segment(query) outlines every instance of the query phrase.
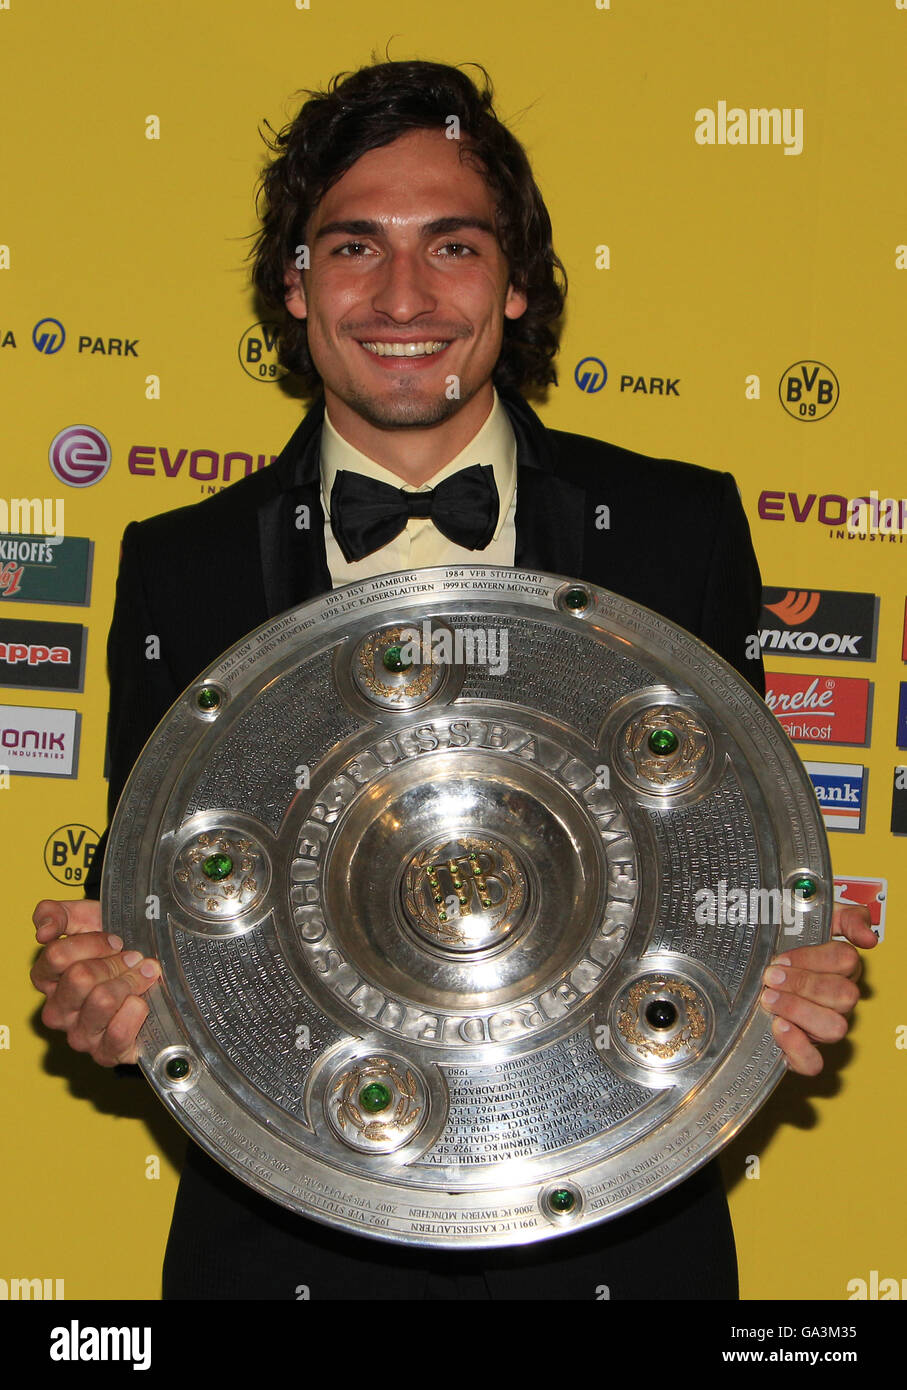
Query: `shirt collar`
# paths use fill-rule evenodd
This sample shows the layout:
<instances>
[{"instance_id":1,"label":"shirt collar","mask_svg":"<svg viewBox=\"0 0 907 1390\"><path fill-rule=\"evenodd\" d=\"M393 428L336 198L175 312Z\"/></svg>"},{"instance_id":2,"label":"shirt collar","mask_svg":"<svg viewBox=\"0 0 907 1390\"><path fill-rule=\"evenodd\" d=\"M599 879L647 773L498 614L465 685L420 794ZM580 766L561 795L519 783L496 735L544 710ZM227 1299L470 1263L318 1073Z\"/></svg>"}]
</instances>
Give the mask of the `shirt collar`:
<instances>
[{"instance_id":1,"label":"shirt collar","mask_svg":"<svg viewBox=\"0 0 907 1390\"><path fill-rule=\"evenodd\" d=\"M399 476L361 452L341 436L331 422L326 405L321 440L321 487L326 516L330 511L330 495L337 472L341 470L351 471L408 491L424 491L436 486L457 472L474 464L492 465L500 502L498 521L493 539L497 538L509 512L516 485L516 437L507 413L494 386L494 399L492 408L486 420L464 449L428 480L418 487L404 482Z\"/></svg>"}]
</instances>

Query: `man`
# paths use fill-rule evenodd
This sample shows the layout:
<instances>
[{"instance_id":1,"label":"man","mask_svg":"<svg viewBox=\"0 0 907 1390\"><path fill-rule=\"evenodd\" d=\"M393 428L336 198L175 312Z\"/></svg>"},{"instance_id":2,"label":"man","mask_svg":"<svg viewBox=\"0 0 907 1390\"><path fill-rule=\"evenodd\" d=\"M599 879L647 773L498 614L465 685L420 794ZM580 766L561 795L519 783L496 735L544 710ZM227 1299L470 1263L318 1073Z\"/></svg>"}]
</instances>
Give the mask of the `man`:
<instances>
[{"instance_id":1,"label":"man","mask_svg":"<svg viewBox=\"0 0 907 1390\"><path fill-rule=\"evenodd\" d=\"M277 156L264 177L265 205L254 276L265 297L285 307L281 357L319 397L276 464L203 502L126 528L110 642L111 811L143 743L174 699L224 648L285 609L352 579L431 564L486 562L524 566L584 578L659 610L706 640L762 691L761 663L745 658L745 639L755 630L761 583L733 478L689 465L647 459L581 436L545 430L517 389L554 381L555 326L563 306L548 216L521 147L494 116L489 98L456 69L429 63L386 63L362 70L310 100L274 145ZM593 1297L604 1283L615 1297L736 1297L736 1267L727 1207L715 1164L634 1214L551 1243L515 1251L425 1252L337 1232L295 1216L247 1190L190 1143L165 1264L164 1297L291 1297L300 1283L315 1297ZM48 946L33 969L34 983L49 996L41 1017L105 1066L131 1061L158 967L102 933L96 903L40 903L35 911L37 938ZM855 949L841 942L790 952L766 979L774 1033L793 1069L813 1075L823 1064L813 1042L839 1040L857 996ZM866 915L851 909L835 925L860 946L875 944ZM160 660L145 661L146 635L160 636ZM610 530L595 529L596 506L610 506Z\"/></svg>"}]
</instances>

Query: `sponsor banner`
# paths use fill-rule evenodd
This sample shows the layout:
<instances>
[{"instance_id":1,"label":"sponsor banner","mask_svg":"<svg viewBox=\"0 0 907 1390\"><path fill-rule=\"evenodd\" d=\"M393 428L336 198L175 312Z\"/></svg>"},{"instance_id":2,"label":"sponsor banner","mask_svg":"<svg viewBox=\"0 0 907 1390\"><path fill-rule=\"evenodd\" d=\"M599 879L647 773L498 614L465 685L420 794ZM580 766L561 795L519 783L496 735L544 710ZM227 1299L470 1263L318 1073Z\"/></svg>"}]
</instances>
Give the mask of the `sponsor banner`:
<instances>
[{"instance_id":1,"label":"sponsor banner","mask_svg":"<svg viewBox=\"0 0 907 1390\"><path fill-rule=\"evenodd\" d=\"M804 761L808 773L818 800L826 827L832 830L857 832L862 833L865 829L868 780L868 767L861 765Z\"/></svg>"},{"instance_id":2,"label":"sponsor banner","mask_svg":"<svg viewBox=\"0 0 907 1390\"><path fill-rule=\"evenodd\" d=\"M767 675L766 702L793 742L863 746L869 743L873 685L868 679L801 675L796 673L770 671Z\"/></svg>"},{"instance_id":3,"label":"sponsor banner","mask_svg":"<svg viewBox=\"0 0 907 1390\"><path fill-rule=\"evenodd\" d=\"M907 682L901 682L899 689L899 698L897 728L897 748L902 749L907 749Z\"/></svg>"},{"instance_id":4,"label":"sponsor banner","mask_svg":"<svg viewBox=\"0 0 907 1390\"><path fill-rule=\"evenodd\" d=\"M84 667L87 629L77 623L23 621L6 618L0 609L0 686L46 690L82 691L84 683Z\"/></svg>"},{"instance_id":5,"label":"sponsor banner","mask_svg":"<svg viewBox=\"0 0 907 1390\"><path fill-rule=\"evenodd\" d=\"M907 766L898 766L894 770L891 817L891 833L901 835L907 835Z\"/></svg>"},{"instance_id":6,"label":"sponsor banner","mask_svg":"<svg viewBox=\"0 0 907 1390\"><path fill-rule=\"evenodd\" d=\"M5 602L48 603L87 606L89 602L94 542L85 537L69 537L60 539L38 535L19 535L0 532L0 606Z\"/></svg>"},{"instance_id":7,"label":"sponsor banner","mask_svg":"<svg viewBox=\"0 0 907 1390\"><path fill-rule=\"evenodd\" d=\"M888 890L887 879L874 878L834 876L834 902L844 905L856 905L869 907L870 923L880 942L884 940L884 935Z\"/></svg>"},{"instance_id":8,"label":"sponsor banner","mask_svg":"<svg viewBox=\"0 0 907 1390\"><path fill-rule=\"evenodd\" d=\"M82 885L85 880L99 842L98 833L83 823L71 823L58 828L47 839L44 850L44 860L47 871L58 882L69 885Z\"/></svg>"},{"instance_id":9,"label":"sponsor banner","mask_svg":"<svg viewBox=\"0 0 907 1390\"><path fill-rule=\"evenodd\" d=\"M7 767L11 774L73 778L77 775L80 717L76 710L8 705L0 705L0 766Z\"/></svg>"},{"instance_id":10,"label":"sponsor banner","mask_svg":"<svg viewBox=\"0 0 907 1390\"><path fill-rule=\"evenodd\" d=\"M805 657L832 656L837 660L875 661L878 623L879 598L873 594L830 590L802 590L767 587L763 589L759 633L760 643L764 652L777 651Z\"/></svg>"}]
</instances>

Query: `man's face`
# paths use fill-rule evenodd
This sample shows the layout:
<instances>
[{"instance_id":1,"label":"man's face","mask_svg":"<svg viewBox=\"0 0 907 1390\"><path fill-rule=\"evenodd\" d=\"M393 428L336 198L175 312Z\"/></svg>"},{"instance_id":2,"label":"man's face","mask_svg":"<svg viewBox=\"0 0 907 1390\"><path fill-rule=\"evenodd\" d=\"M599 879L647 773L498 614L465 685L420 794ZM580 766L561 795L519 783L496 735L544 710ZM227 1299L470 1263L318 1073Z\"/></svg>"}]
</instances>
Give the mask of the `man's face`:
<instances>
[{"instance_id":1,"label":"man's face","mask_svg":"<svg viewBox=\"0 0 907 1390\"><path fill-rule=\"evenodd\" d=\"M294 316L307 319L309 353L323 381L329 411L338 399L373 426L395 429L431 426L451 416L487 386L501 350L504 317L517 318L526 310L526 296L510 287L508 265L495 235L493 195L474 166L460 160L460 143L438 130L418 130L362 156L324 196L305 229L311 269L288 272L287 306Z\"/></svg>"}]
</instances>

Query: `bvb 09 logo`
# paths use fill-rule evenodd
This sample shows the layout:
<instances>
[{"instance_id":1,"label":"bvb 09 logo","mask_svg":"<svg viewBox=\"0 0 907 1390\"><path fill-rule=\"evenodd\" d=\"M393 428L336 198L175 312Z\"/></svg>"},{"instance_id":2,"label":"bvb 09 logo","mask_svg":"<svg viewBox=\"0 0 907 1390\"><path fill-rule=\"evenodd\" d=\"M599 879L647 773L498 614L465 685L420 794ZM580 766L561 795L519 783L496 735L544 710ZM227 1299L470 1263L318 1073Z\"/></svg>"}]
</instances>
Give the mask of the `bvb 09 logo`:
<instances>
[{"instance_id":1,"label":"bvb 09 logo","mask_svg":"<svg viewBox=\"0 0 907 1390\"><path fill-rule=\"evenodd\" d=\"M839 384L833 371L825 365L815 361L802 361L794 364L783 373L779 386L780 400L786 411L795 419L808 422L823 419L835 408L839 397Z\"/></svg>"},{"instance_id":2,"label":"bvb 09 logo","mask_svg":"<svg viewBox=\"0 0 907 1390\"><path fill-rule=\"evenodd\" d=\"M279 329L275 323L257 322L243 334L239 344L238 353L240 363L244 371L255 380L267 382L276 380L286 375L286 370L278 361L278 343Z\"/></svg>"}]
</instances>

